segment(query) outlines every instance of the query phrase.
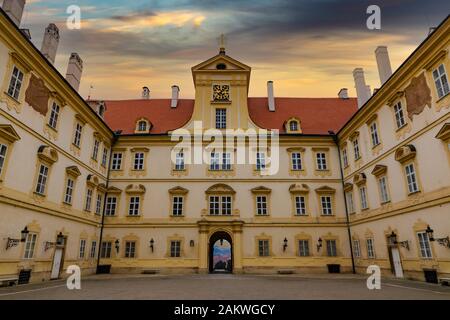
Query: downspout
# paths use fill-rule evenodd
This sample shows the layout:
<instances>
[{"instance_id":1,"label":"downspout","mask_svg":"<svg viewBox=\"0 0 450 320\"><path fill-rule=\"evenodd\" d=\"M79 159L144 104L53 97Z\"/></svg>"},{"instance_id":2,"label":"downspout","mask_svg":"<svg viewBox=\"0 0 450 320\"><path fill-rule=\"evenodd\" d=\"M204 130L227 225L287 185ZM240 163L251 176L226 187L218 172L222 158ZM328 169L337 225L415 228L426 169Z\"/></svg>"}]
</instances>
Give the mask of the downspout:
<instances>
[{"instance_id":1,"label":"downspout","mask_svg":"<svg viewBox=\"0 0 450 320\"><path fill-rule=\"evenodd\" d=\"M351 256L352 266L352 273L356 275L355 263L354 259L352 242L350 226L350 222L346 196L344 189L344 178L342 165L341 152L337 135L333 133L333 139L337 147L338 151L339 164L341 179L344 201L346 216L347 231L348 233L349 243Z\"/></svg>"}]
</instances>

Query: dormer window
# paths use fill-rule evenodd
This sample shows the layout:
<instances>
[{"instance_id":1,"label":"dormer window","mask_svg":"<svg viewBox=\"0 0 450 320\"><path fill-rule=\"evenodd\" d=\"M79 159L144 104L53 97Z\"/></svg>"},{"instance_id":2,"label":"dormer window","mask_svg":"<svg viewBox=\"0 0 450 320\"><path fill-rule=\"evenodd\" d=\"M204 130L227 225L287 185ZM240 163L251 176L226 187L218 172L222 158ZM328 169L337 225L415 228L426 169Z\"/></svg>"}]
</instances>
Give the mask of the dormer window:
<instances>
[{"instance_id":1,"label":"dormer window","mask_svg":"<svg viewBox=\"0 0 450 320\"><path fill-rule=\"evenodd\" d=\"M297 118L293 117L293 118L288 119L285 124L285 129L287 133L302 133L301 129L300 122Z\"/></svg>"},{"instance_id":2,"label":"dormer window","mask_svg":"<svg viewBox=\"0 0 450 320\"><path fill-rule=\"evenodd\" d=\"M136 126L135 133L148 133L150 130L152 126L150 122L146 119L145 118L141 118L136 122Z\"/></svg>"}]
</instances>

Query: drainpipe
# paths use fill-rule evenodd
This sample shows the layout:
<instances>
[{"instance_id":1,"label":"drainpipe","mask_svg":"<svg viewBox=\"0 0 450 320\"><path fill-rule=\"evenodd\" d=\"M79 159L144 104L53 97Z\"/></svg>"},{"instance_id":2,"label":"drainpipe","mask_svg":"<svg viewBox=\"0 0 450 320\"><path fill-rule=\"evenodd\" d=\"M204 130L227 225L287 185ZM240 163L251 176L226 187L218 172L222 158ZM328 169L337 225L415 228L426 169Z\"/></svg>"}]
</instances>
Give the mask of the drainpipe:
<instances>
[{"instance_id":1,"label":"drainpipe","mask_svg":"<svg viewBox=\"0 0 450 320\"><path fill-rule=\"evenodd\" d=\"M346 220L349 243L351 256L352 266L352 273L356 275L355 263L354 259L352 241L351 234L348 208L344 189L344 178L342 165L341 152L337 135L333 132L333 139L337 147L338 151L339 165L341 178L342 190L344 191L343 195L346 215Z\"/></svg>"}]
</instances>

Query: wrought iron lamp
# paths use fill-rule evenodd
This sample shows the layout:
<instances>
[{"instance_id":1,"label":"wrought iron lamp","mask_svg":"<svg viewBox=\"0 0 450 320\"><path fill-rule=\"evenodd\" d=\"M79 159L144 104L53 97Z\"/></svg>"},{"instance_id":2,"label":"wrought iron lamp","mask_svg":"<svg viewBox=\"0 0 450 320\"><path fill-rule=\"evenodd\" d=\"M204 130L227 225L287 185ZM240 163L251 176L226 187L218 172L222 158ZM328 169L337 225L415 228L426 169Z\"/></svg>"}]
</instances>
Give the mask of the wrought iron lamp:
<instances>
[{"instance_id":1,"label":"wrought iron lamp","mask_svg":"<svg viewBox=\"0 0 450 320\"><path fill-rule=\"evenodd\" d=\"M119 253L120 245L120 243L118 239L115 241L115 244L116 252Z\"/></svg>"},{"instance_id":2,"label":"wrought iron lamp","mask_svg":"<svg viewBox=\"0 0 450 320\"><path fill-rule=\"evenodd\" d=\"M410 248L409 246L409 242L408 240L402 241L398 241L397 236L397 235L393 230L392 232L389 236L389 239L390 237L392 243L396 245L401 245L399 246L406 248L409 252Z\"/></svg>"},{"instance_id":3,"label":"wrought iron lamp","mask_svg":"<svg viewBox=\"0 0 450 320\"><path fill-rule=\"evenodd\" d=\"M283 247L283 252L284 250L285 252L288 245L288 241L286 237L283 242L284 242Z\"/></svg>"},{"instance_id":4,"label":"wrought iron lamp","mask_svg":"<svg viewBox=\"0 0 450 320\"><path fill-rule=\"evenodd\" d=\"M317 251L320 251L321 247L322 249L322 244L323 240L320 238L319 237L317 247Z\"/></svg>"},{"instance_id":5,"label":"wrought iron lamp","mask_svg":"<svg viewBox=\"0 0 450 320\"><path fill-rule=\"evenodd\" d=\"M55 246L60 245L60 246L64 244L64 236L61 231L57 236L56 242L52 242L48 241L44 242L44 251L46 251L52 247Z\"/></svg>"},{"instance_id":6,"label":"wrought iron lamp","mask_svg":"<svg viewBox=\"0 0 450 320\"><path fill-rule=\"evenodd\" d=\"M153 253L154 251L154 240L155 239L151 238L150 243L150 247L152 251Z\"/></svg>"},{"instance_id":7,"label":"wrought iron lamp","mask_svg":"<svg viewBox=\"0 0 450 320\"><path fill-rule=\"evenodd\" d=\"M7 240L6 250L7 250L12 247L16 246L20 243L18 242L25 242L28 234L29 232L26 226L21 232L21 238L19 239L12 238L8 237Z\"/></svg>"},{"instance_id":8,"label":"wrought iron lamp","mask_svg":"<svg viewBox=\"0 0 450 320\"><path fill-rule=\"evenodd\" d=\"M425 230L430 241L437 241L439 244L448 248L450 248L450 237L448 236L444 238L434 238L434 230L428 225L426 230Z\"/></svg>"}]
</instances>

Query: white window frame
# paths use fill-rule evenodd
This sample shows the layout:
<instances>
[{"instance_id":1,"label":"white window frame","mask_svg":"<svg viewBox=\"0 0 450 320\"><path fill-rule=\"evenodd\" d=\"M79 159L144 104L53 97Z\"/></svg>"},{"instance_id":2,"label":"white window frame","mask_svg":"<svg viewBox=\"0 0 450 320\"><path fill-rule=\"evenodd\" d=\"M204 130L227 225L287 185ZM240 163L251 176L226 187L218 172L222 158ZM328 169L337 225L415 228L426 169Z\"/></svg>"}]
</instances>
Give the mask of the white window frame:
<instances>
[{"instance_id":1,"label":"white window frame","mask_svg":"<svg viewBox=\"0 0 450 320\"><path fill-rule=\"evenodd\" d=\"M317 170L324 171L322 170L327 170L327 166L326 153L324 152L317 152L316 155L316 166Z\"/></svg>"},{"instance_id":2,"label":"white window frame","mask_svg":"<svg viewBox=\"0 0 450 320\"><path fill-rule=\"evenodd\" d=\"M439 99L443 98L444 97L450 93L450 86L448 81L448 77L446 72L444 64L440 64L437 68L433 70L432 75L433 73L433 78Z\"/></svg>"},{"instance_id":3,"label":"white window frame","mask_svg":"<svg viewBox=\"0 0 450 320\"><path fill-rule=\"evenodd\" d=\"M405 126L406 125L406 121L404 115L402 104L403 103L399 102L398 103L394 105L394 111L397 129L399 129Z\"/></svg>"},{"instance_id":4,"label":"white window frame","mask_svg":"<svg viewBox=\"0 0 450 320\"><path fill-rule=\"evenodd\" d=\"M74 189L74 185L75 183L73 179L69 178L68 178L66 182L65 194L64 198L64 202L67 204L72 204L73 194Z\"/></svg>"},{"instance_id":5,"label":"white window frame","mask_svg":"<svg viewBox=\"0 0 450 320\"><path fill-rule=\"evenodd\" d=\"M7 92L9 96L10 96L16 100L18 100L20 95L20 93L24 79L24 74L18 67L14 65L13 68Z\"/></svg>"},{"instance_id":6,"label":"white window frame","mask_svg":"<svg viewBox=\"0 0 450 320\"><path fill-rule=\"evenodd\" d=\"M179 240L171 240L170 243L170 257L174 258L178 258L181 257L181 241Z\"/></svg>"},{"instance_id":7,"label":"white window frame","mask_svg":"<svg viewBox=\"0 0 450 320\"><path fill-rule=\"evenodd\" d=\"M219 108L215 109L215 128L218 129L226 129L227 121L227 112L226 108Z\"/></svg>"},{"instance_id":8,"label":"white window frame","mask_svg":"<svg viewBox=\"0 0 450 320\"><path fill-rule=\"evenodd\" d=\"M105 216L115 216L117 208L118 200L116 196L108 196L106 201Z\"/></svg>"},{"instance_id":9,"label":"white window frame","mask_svg":"<svg viewBox=\"0 0 450 320\"><path fill-rule=\"evenodd\" d=\"M415 169L415 167L413 163L410 163L404 167L407 181L408 192L411 194L419 191L419 188L417 179L417 175Z\"/></svg>"},{"instance_id":10,"label":"white window frame","mask_svg":"<svg viewBox=\"0 0 450 320\"><path fill-rule=\"evenodd\" d=\"M296 195L294 199L295 203L295 215L298 216L305 216L306 214L306 200L305 196L301 195Z\"/></svg>"},{"instance_id":11,"label":"white window frame","mask_svg":"<svg viewBox=\"0 0 450 320\"><path fill-rule=\"evenodd\" d=\"M185 170L184 152L183 151L179 151L181 152L176 153L175 167L175 171L176 170L180 171Z\"/></svg>"},{"instance_id":12,"label":"white window frame","mask_svg":"<svg viewBox=\"0 0 450 320\"><path fill-rule=\"evenodd\" d=\"M301 257L306 257L310 256L309 244L309 240L304 239L300 239L299 241L298 239L298 249L299 247L298 255Z\"/></svg>"},{"instance_id":13,"label":"white window frame","mask_svg":"<svg viewBox=\"0 0 450 320\"><path fill-rule=\"evenodd\" d=\"M141 197L139 196L131 196L129 202L129 206L128 215L131 216L139 216L140 214L140 209Z\"/></svg>"},{"instance_id":14,"label":"white window frame","mask_svg":"<svg viewBox=\"0 0 450 320\"><path fill-rule=\"evenodd\" d=\"M41 195L45 195L46 187L48 180L49 171L49 167L43 164L40 164L37 182L35 190L36 193Z\"/></svg>"},{"instance_id":15,"label":"white window frame","mask_svg":"<svg viewBox=\"0 0 450 320\"><path fill-rule=\"evenodd\" d=\"M86 192L85 205L84 211L91 211L92 199L93 194L93 190L91 188L87 188Z\"/></svg>"},{"instance_id":16,"label":"white window frame","mask_svg":"<svg viewBox=\"0 0 450 320\"><path fill-rule=\"evenodd\" d=\"M80 147L81 143L81 139L83 128L83 126L79 123L77 122L76 124L74 137L73 144L78 147Z\"/></svg>"},{"instance_id":17,"label":"white window frame","mask_svg":"<svg viewBox=\"0 0 450 320\"><path fill-rule=\"evenodd\" d=\"M34 257L34 253L37 240L37 234L35 233L29 232L26 238L25 244L24 255L24 259L33 259Z\"/></svg>"},{"instance_id":18,"label":"white window frame","mask_svg":"<svg viewBox=\"0 0 450 320\"><path fill-rule=\"evenodd\" d=\"M124 253L125 258L131 259L136 258L136 241L126 241L125 244L125 255Z\"/></svg>"},{"instance_id":19,"label":"white window frame","mask_svg":"<svg viewBox=\"0 0 450 320\"><path fill-rule=\"evenodd\" d=\"M172 216L183 216L184 198L183 196L177 195L178 196L173 196L172 203Z\"/></svg>"},{"instance_id":20,"label":"white window frame","mask_svg":"<svg viewBox=\"0 0 450 320\"><path fill-rule=\"evenodd\" d=\"M86 244L86 240L84 239L80 239L79 254L79 259L84 259L85 257Z\"/></svg>"},{"instance_id":21,"label":"white window frame","mask_svg":"<svg viewBox=\"0 0 450 320\"><path fill-rule=\"evenodd\" d=\"M390 199L387 182L387 176L382 176L378 178L378 185L380 194L381 202L381 203L385 203L390 201Z\"/></svg>"},{"instance_id":22,"label":"white window frame","mask_svg":"<svg viewBox=\"0 0 450 320\"><path fill-rule=\"evenodd\" d=\"M112 250L112 242L110 241L102 241L100 248L100 256L101 258L105 258L107 259L111 258Z\"/></svg>"},{"instance_id":23,"label":"white window frame","mask_svg":"<svg viewBox=\"0 0 450 320\"><path fill-rule=\"evenodd\" d=\"M332 202L333 200L331 195L322 195L324 196L320 196L321 207L321 211L322 215L329 216L333 215Z\"/></svg>"},{"instance_id":24,"label":"white window frame","mask_svg":"<svg viewBox=\"0 0 450 320\"><path fill-rule=\"evenodd\" d=\"M374 121L370 124L370 131L371 137L372 147L375 147L379 145L380 143L378 128L377 123L378 122Z\"/></svg>"},{"instance_id":25,"label":"white window frame","mask_svg":"<svg viewBox=\"0 0 450 320\"><path fill-rule=\"evenodd\" d=\"M342 151L342 155L344 168L348 166L349 164L348 159L347 148L344 148Z\"/></svg>"},{"instance_id":26,"label":"white window frame","mask_svg":"<svg viewBox=\"0 0 450 320\"><path fill-rule=\"evenodd\" d=\"M1 175L6 162L6 157L8 149L8 146L0 143L0 177Z\"/></svg>"},{"instance_id":27,"label":"white window frame","mask_svg":"<svg viewBox=\"0 0 450 320\"><path fill-rule=\"evenodd\" d=\"M134 155L134 164L133 169L139 171L144 170L145 153L143 152L136 152Z\"/></svg>"},{"instance_id":28,"label":"white window frame","mask_svg":"<svg viewBox=\"0 0 450 320\"><path fill-rule=\"evenodd\" d=\"M355 213L355 208L353 198L353 192L351 191L347 191L345 194L345 196L347 204L347 208L349 213Z\"/></svg>"},{"instance_id":29,"label":"white window frame","mask_svg":"<svg viewBox=\"0 0 450 320\"><path fill-rule=\"evenodd\" d=\"M49 119L48 125L52 128L56 130L59 117L60 110L60 106L55 102L53 102Z\"/></svg>"},{"instance_id":30,"label":"white window frame","mask_svg":"<svg viewBox=\"0 0 450 320\"><path fill-rule=\"evenodd\" d=\"M433 257L430 243L428 235L425 231L421 232L418 232L417 234L419 242L420 252L422 258L427 259L432 259Z\"/></svg>"},{"instance_id":31,"label":"white window frame","mask_svg":"<svg viewBox=\"0 0 450 320\"><path fill-rule=\"evenodd\" d=\"M108 166L107 165L108 156L109 152L108 148L104 147L103 150L102 159L102 163L100 164L104 167Z\"/></svg>"},{"instance_id":32,"label":"white window frame","mask_svg":"<svg viewBox=\"0 0 450 320\"><path fill-rule=\"evenodd\" d=\"M114 152L112 155L111 171L112 170L117 171L122 169L122 167L123 153L119 152Z\"/></svg>"},{"instance_id":33,"label":"white window frame","mask_svg":"<svg viewBox=\"0 0 450 320\"><path fill-rule=\"evenodd\" d=\"M267 239L259 239L258 242L258 253L259 257L266 257L270 256L270 241Z\"/></svg>"},{"instance_id":34,"label":"white window frame","mask_svg":"<svg viewBox=\"0 0 450 320\"><path fill-rule=\"evenodd\" d=\"M266 167L266 156L264 152L257 152L256 155L256 170L260 171L265 169Z\"/></svg>"},{"instance_id":35,"label":"white window frame","mask_svg":"<svg viewBox=\"0 0 450 320\"><path fill-rule=\"evenodd\" d=\"M365 186L363 186L359 188L360 200L361 205L361 209L367 209L368 207L367 190Z\"/></svg>"},{"instance_id":36,"label":"white window frame","mask_svg":"<svg viewBox=\"0 0 450 320\"><path fill-rule=\"evenodd\" d=\"M291 155L291 160L292 170L296 171L297 170L302 170L302 161L301 152L293 152Z\"/></svg>"},{"instance_id":37,"label":"white window frame","mask_svg":"<svg viewBox=\"0 0 450 320\"><path fill-rule=\"evenodd\" d=\"M327 256L332 257L336 257L337 255L337 241L333 239L329 239L331 240L326 240L326 244Z\"/></svg>"},{"instance_id":38,"label":"white window frame","mask_svg":"<svg viewBox=\"0 0 450 320\"><path fill-rule=\"evenodd\" d=\"M265 195L257 195L256 198L256 206L257 210L256 214L261 216L265 216L268 215L268 203L267 196Z\"/></svg>"},{"instance_id":39,"label":"white window frame","mask_svg":"<svg viewBox=\"0 0 450 320\"><path fill-rule=\"evenodd\" d=\"M359 139L357 138L352 141L354 153L354 157L356 161L357 160L361 158L361 155L359 145Z\"/></svg>"},{"instance_id":40,"label":"white window frame","mask_svg":"<svg viewBox=\"0 0 450 320\"><path fill-rule=\"evenodd\" d=\"M215 195L210 195L208 199L209 207L209 215L215 215L213 216L222 215L228 216L232 214L232 197L228 195L221 195L223 196Z\"/></svg>"},{"instance_id":41,"label":"white window frame","mask_svg":"<svg viewBox=\"0 0 450 320\"><path fill-rule=\"evenodd\" d=\"M367 238L366 241L367 254L369 259L374 259L375 257L375 252L374 239L372 238Z\"/></svg>"},{"instance_id":42,"label":"white window frame","mask_svg":"<svg viewBox=\"0 0 450 320\"><path fill-rule=\"evenodd\" d=\"M353 250L354 256L355 258L359 258L361 257L361 253L360 240L356 239L353 239Z\"/></svg>"},{"instance_id":43,"label":"white window frame","mask_svg":"<svg viewBox=\"0 0 450 320\"><path fill-rule=\"evenodd\" d=\"M90 255L88 256L91 258L95 258L96 251L97 247L97 242L98 241L95 240L91 241Z\"/></svg>"},{"instance_id":44,"label":"white window frame","mask_svg":"<svg viewBox=\"0 0 450 320\"><path fill-rule=\"evenodd\" d=\"M97 215L101 215L102 205L103 199L103 195L101 193L97 193L96 202L96 207L95 212Z\"/></svg>"}]
</instances>

